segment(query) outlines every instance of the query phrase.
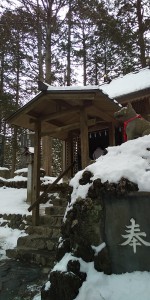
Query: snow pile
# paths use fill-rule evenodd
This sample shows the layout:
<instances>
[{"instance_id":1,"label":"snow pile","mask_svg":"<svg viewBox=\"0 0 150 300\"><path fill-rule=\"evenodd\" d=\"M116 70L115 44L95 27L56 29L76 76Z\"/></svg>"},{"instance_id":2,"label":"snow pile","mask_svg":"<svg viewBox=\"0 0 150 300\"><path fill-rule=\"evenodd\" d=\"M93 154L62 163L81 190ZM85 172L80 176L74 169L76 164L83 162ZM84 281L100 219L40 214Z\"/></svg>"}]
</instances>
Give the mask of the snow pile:
<instances>
[{"instance_id":1,"label":"snow pile","mask_svg":"<svg viewBox=\"0 0 150 300\"><path fill-rule=\"evenodd\" d=\"M128 141L119 146L109 147L107 149L108 153L104 156L102 156L96 160L96 162L92 164L85 168L85 170L78 172L75 176L70 182L70 185L73 186L73 191L71 199L71 206L79 196L85 198L87 194L89 187L92 184L80 185L78 180L82 177L82 173L86 170L90 171L94 176L90 179L94 181L96 178L100 178L103 183L107 181L111 182L116 183L123 177L128 179L133 182L137 184L140 191L150 191L150 135L140 138L138 138L135 140Z\"/></svg>"},{"instance_id":2,"label":"snow pile","mask_svg":"<svg viewBox=\"0 0 150 300\"><path fill-rule=\"evenodd\" d=\"M124 177L137 184L140 191L150 191L150 136L146 136L132 141L128 141L120 146L112 147L108 147L108 154L99 158L94 164L90 165L84 170L77 173L70 183L74 187L71 200L71 205L75 202L78 196L85 197L89 188L90 184L82 186L79 184L79 180L82 176L82 174L85 170L89 170L93 175L92 180L99 178L104 182L108 180L108 181L117 183L122 177ZM81 267L81 272L86 272L87 278L80 289L78 295L75 300L142 300L150 300L150 272L135 272L128 274L128 273L120 275L108 275L98 272L94 269L93 262L89 263L84 262L81 258L72 257L71 253L67 253L62 259L54 268L54 270L66 271L66 267L69 260L72 259L79 260ZM26 199L26 189L22 189L0 188L1 213L15 213L28 214ZM18 237L24 233L20 231L9 229L11 228L0 227L0 251L1 259L4 258L5 250L16 245ZM41 296L39 294L33 298L35 300L41 300ZM46 286L47 288L51 285L49 281ZM99 249L95 248L95 255ZM102 248L105 245L101 245Z\"/></svg>"},{"instance_id":3,"label":"snow pile","mask_svg":"<svg viewBox=\"0 0 150 300\"><path fill-rule=\"evenodd\" d=\"M29 204L26 202L27 198L27 189L20 188L20 189L1 187L0 190L0 202L1 206L0 213L1 215L8 214L6 215L12 214L31 215L31 212L28 211ZM18 237L26 235L24 230L15 229L9 228L7 224L6 226L0 226L0 260L5 259L6 257L5 250L10 249L16 248ZM45 204L41 204L40 207L40 213L41 215L45 213L44 207L49 206L51 204L47 203ZM5 222L4 218L0 218L0 225Z\"/></svg>"},{"instance_id":4,"label":"snow pile","mask_svg":"<svg viewBox=\"0 0 150 300\"><path fill-rule=\"evenodd\" d=\"M11 178L4 181L12 182L15 181L17 182L22 181L27 181L27 177L21 176L22 175L18 175L13 178Z\"/></svg>"},{"instance_id":5,"label":"snow pile","mask_svg":"<svg viewBox=\"0 0 150 300\"><path fill-rule=\"evenodd\" d=\"M8 188L3 187L1 188L0 189L0 198L1 206L0 213L3 214L32 214L28 212L28 207L30 206L26 203L27 195L27 191L26 189L22 189Z\"/></svg>"},{"instance_id":6,"label":"snow pile","mask_svg":"<svg viewBox=\"0 0 150 300\"><path fill-rule=\"evenodd\" d=\"M3 214L23 214L21 215L28 214L32 214L28 212L28 205L26 202L27 194L27 190L25 189L21 189L9 188L1 187L0 190L0 200L1 206L0 213ZM22 236L26 235L24 230L14 229L8 227L8 225L7 225L0 227L0 260L8 258L6 256L6 250L8 249L12 249L16 247L18 238ZM0 218L0 225L6 221L2 218Z\"/></svg>"},{"instance_id":7,"label":"snow pile","mask_svg":"<svg viewBox=\"0 0 150 300\"><path fill-rule=\"evenodd\" d=\"M78 260L80 263L80 271L86 273L87 275L86 281L83 284L79 290L79 294L74 300L133 300L149 300L150 290L150 272L137 272L129 273L118 275L112 274L114 275L106 275L101 272L97 272L94 268L93 262L87 263L80 258L75 257L70 253L66 253L60 262L54 267L52 271L57 271L66 272L67 270L66 266L70 260ZM50 281L46 282L46 286L50 287ZM36 300L40 300L41 298L38 294Z\"/></svg>"},{"instance_id":8,"label":"snow pile","mask_svg":"<svg viewBox=\"0 0 150 300\"><path fill-rule=\"evenodd\" d=\"M21 232L19 229L14 229L10 228L6 225L5 227L0 227L0 260L8 258L6 256L6 250L8 249L12 249L16 247L17 245L17 241L19 237L27 235L26 234L23 229ZM1 218L0 220L0 224L5 221Z\"/></svg>"},{"instance_id":9,"label":"snow pile","mask_svg":"<svg viewBox=\"0 0 150 300\"><path fill-rule=\"evenodd\" d=\"M14 173L18 175L22 173L27 173L28 172L28 168L21 168L23 169L19 169L14 172Z\"/></svg>"},{"instance_id":10,"label":"snow pile","mask_svg":"<svg viewBox=\"0 0 150 300\"><path fill-rule=\"evenodd\" d=\"M51 184L58 178L56 177L45 176L42 178L41 176L42 185L46 185ZM58 184L62 183L62 178L58 183Z\"/></svg>"}]
</instances>

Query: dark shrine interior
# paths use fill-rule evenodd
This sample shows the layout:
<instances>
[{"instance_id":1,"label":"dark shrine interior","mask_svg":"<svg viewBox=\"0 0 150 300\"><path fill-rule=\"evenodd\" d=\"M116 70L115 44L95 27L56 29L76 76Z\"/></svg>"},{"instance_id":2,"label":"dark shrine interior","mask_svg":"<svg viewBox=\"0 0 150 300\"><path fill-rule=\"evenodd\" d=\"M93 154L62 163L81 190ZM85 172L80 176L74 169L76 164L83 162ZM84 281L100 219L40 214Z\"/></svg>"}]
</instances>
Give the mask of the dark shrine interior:
<instances>
[{"instance_id":1,"label":"dark shrine interior","mask_svg":"<svg viewBox=\"0 0 150 300\"><path fill-rule=\"evenodd\" d=\"M96 149L98 147L107 148L109 145L109 133L107 128L106 130L98 131L89 133L89 153L90 159L93 159L93 153ZM120 127L115 129L115 145L119 145L123 142L122 133L122 128Z\"/></svg>"}]
</instances>

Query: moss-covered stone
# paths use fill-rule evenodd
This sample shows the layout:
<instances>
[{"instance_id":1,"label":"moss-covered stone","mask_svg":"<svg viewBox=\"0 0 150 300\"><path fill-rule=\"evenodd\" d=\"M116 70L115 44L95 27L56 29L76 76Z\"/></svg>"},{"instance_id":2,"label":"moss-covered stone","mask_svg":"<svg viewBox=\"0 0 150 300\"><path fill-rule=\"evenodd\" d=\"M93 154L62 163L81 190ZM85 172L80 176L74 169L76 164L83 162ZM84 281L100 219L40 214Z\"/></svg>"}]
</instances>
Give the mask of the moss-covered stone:
<instances>
[{"instance_id":1,"label":"moss-covered stone","mask_svg":"<svg viewBox=\"0 0 150 300\"><path fill-rule=\"evenodd\" d=\"M56 258L58 262L67 252L71 252L74 257L81 258L86 262L93 262L96 270L100 272L104 272L106 274L111 274L111 262L109 252L107 245L100 251L98 253L93 249L99 249L98 246L105 242L106 244L105 230L106 210L105 203L105 199L109 199L112 195L115 199L134 191L138 191L138 186L123 177L118 183L101 182L101 179L92 180L93 175L90 171L86 171L82 174L82 178L79 180L79 184L84 185L91 183L85 200L79 197L68 212L65 221L62 225L61 231L62 237L58 246ZM42 289L42 300L52 300L56 299L71 300L77 296L79 288L86 279L86 274L80 272L80 264L78 259L69 261L66 267L68 272L51 271L50 276L51 285L49 290ZM68 198L70 194L70 189L68 192Z\"/></svg>"},{"instance_id":2,"label":"moss-covered stone","mask_svg":"<svg viewBox=\"0 0 150 300\"><path fill-rule=\"evenodd\" d=\"M50 273L50 279L51 285L50 289L46 290L45 291L45 287L43 287L41 293L42 299L47 300L71 300L75 298L78 295L79 289L81 286L83 282L83 279L81 279L81 276L76 275L72 272L63 272L55 271Z\"/></svg>"}]
</instances>

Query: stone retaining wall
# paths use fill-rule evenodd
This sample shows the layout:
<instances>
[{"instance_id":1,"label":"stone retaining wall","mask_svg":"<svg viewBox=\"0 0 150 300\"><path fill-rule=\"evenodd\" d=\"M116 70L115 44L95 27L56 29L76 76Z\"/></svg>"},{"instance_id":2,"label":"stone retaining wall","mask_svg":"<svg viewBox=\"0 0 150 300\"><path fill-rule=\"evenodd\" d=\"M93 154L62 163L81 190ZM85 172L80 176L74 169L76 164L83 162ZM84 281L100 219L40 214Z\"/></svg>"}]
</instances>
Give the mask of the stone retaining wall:
<instances>
[{"instance_id":1,"label":"stone retaining wall","mask_svg":"<svg viewBox=\"0 0 150 300\"><path fill-rule=\"evenodd\" d=\"M57 250L57 259L58 263L63 258L66 253L71 253L74 259L67 262L65 267L66 271L55 271L52 270L49 277L50 283L50 288L48 289L42 288L42 300L62 300L71 300L76 297L82 284L86 279L86 274L81 272L80 271L80 263L78 259L79 258L86 262L93 262L95 269L99 272L103 272L106 274L111 274L113 270L112 265L110 250L107 244L105 225L106 227L106 206L105 199L107 198L109 203L109 198L113 196L115 198L120 199L120 197L124 197L130 192L138 191L137 185L124 178L121 179L117 184L108 182L102 183L100 179L97 179L92 182L93 173L86 171L82 174L82 178L79 181L80 185L84 185L91 183L89 190L85 199L79 197L70 209L67 214L65 222L62 225L62 235ZM111 223L110 227L112 227Z\"/></svg>"},{"instance_id":2,"label":"stone retaining wall","mask_svg":"<svg viewBox=\"0 0 150 300\"><path fill-rule=\"evenodd\" d=\"M13 181L1 180L0 178L0 187L4 187L2 186L6 187L15 188L19 189L22 188L27 188L27 181L15 181L11 180Z\"/></svg>"},{"instance_id":3,"label":"stone retaining wall","mask_svg":"<svg viewBox=\"0 0 150 300\"><path fill-rule=\"evenodd\" d=\"M8 179L9 177L10 179L10 170L6 168L0 168L0 177Z\"/></svg>"},{"instance_id":4,"label":"stone retaining wall","mask_svg":"<svg viewBox=\"0 0 150 300\"><path fill-rule=\"evenodd\" d=\"M0 214L0 218L3 218L3 220L0 225L1 227L7 225L9 225L7 226L13 229L17 229L24 230L28 225L32 225L32 218L29 214L28 216L19 214Z\"/></svg>"}]
</instances>

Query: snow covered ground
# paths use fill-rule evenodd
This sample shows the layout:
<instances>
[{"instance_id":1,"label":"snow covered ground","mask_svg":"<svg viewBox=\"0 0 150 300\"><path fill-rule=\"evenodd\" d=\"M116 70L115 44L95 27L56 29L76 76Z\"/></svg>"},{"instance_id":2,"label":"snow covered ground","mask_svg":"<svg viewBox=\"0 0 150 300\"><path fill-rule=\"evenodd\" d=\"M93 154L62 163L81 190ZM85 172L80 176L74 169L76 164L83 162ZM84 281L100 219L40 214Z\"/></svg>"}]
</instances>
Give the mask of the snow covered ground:
<instances>
[{"instance_id":1,"label":"snow covered ground","mask_svg":"<svg viewBox=\"0 0 150 300\"><path fill-rule=\"evenodd\" d=\"M31 212L28 211L29 203L28 205L26 201L27 197L27 189L22 188L20 189L10 188L6 188L5 186L0 188L0 214L16 214L27 215L31 215ZM23 229L22 231L21 231L17 229L12 229L10 228L6 225L5 227L1 226L0 227L0 260L5 259L6 259L6 250L15 248L17 244L17 239L21 236L26 235ZM8 181L18 181L27 180L25 177L17 175L12 179L8 179ZM43 178L44 184L50 182L51 183L57 178L45 176L44 180ZM40 204L40 214L44 214L44 208L50 204L48 203L44 204ZM6 220L4 218L0 218L0 225ZM2 178L2 180L7 180L3 178Z\"/></svg>"},{"instance_id":2,"label":"snow covered ground","mask_svg":"<svg viewBox=\"0 0 150 300\"><path fill-rule=\"evenodd\" d=\"M150 191L150 136L145 136L145 137L137 139L133 141L129 141L119 146L108 148L108 154L99 158L95 163L85 168L93 173L93 179L101 178L102 182L108 180L111 182L118 182L123 176L138 184L139 190L144 191ZM150 300L150 272L135 272L128 274L128 273L120 275L107 275L97 272L94 268L93 263L86 263L79 258L81 266L81 271L86 272L87 274L87 278L80 289L79 293L75 300ZM29 214L28 209L27 211L28 206L26 202L26 189L0 188L0 202L1 206L0 213L12 213ZM7 227L0 227L0 258L1 260L5 258L5 249L15 247L19 236L25 234L23 231L15 230L11 229ZM81 176L83 171L79 171L71 181L71 184L74 188L74 192L72 193L71 204L67 209L71 209L72 204L75 202L78 196L85 197L89 187L89 184L82 186L79 185L79 179ZM54 268L58 270L66 270L67 260L74 259L70 253L67 253L64 257ZM39 294L33 298L35 300L42 300ZM49 281L47 285L50 285Z\"/></svg>"},{"instance_id":3,"label":"snow covered ground","mask_svg":"<svg viewBox=\"0 0 150 300\"><path fill-rule=\"evenodd\" d=\"M150 300L150 272L137 272L129 273L118 275L112 274L114 275L106 275L102 273L96 271L94 268L93 262L89 263L84 262L80 257L79 260L81 267L81 271L87 273L87 279L83 284L78 295L74 300ZM69 260L78 260L72 256L71 253L67 253L63 258L54 268L54 270L66 271L67 269L66 267ZM35 300L40 300L40 296L38 296ZM51 284L48 281L47 286Z\"/></svg>"}]
</instances>

